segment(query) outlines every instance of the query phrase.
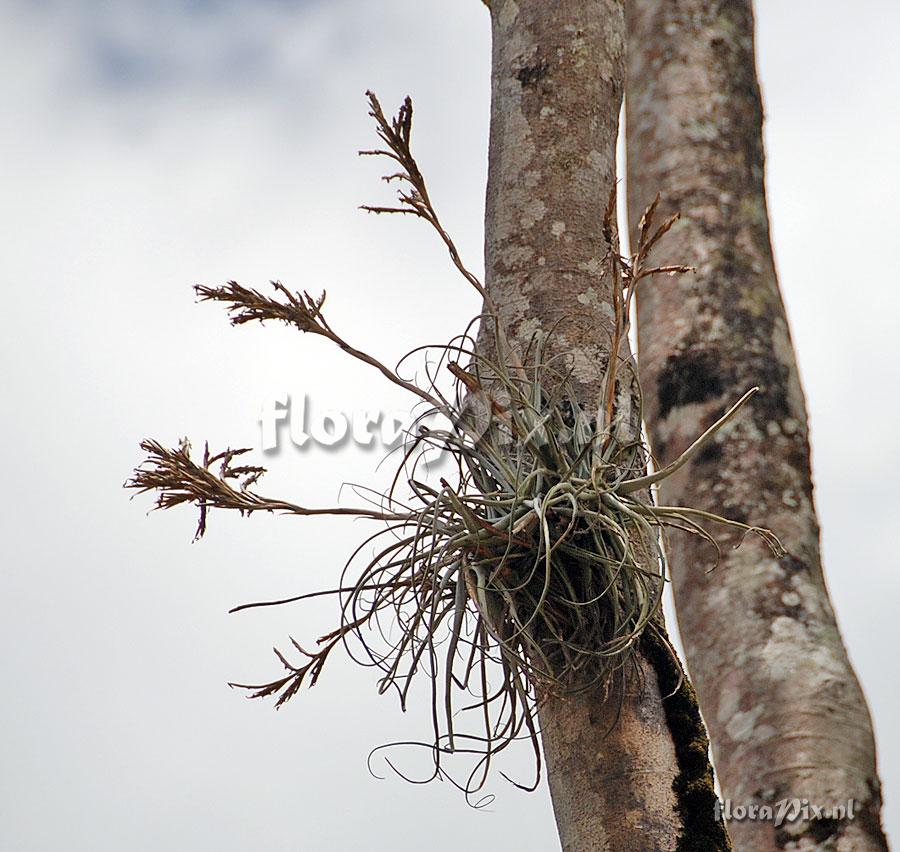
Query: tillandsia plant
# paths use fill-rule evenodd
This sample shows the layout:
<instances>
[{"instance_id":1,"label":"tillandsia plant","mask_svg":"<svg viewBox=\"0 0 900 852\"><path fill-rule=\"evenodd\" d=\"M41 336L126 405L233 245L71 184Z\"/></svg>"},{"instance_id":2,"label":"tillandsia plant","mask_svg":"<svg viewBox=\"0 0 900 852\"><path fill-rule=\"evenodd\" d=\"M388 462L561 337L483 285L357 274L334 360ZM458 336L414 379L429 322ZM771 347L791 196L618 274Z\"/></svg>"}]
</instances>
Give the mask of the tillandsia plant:
<instances>
[{"instance_id":1,"label":"tillandsia plant","mask_svg":"<svg viewBox=\"0 0 900 852\"><path fill-rule=\"evenodd\" d=\"M700 536L718 548L708 523L724 525L761 536L777 554L782 548L772 532L689 507L657 505L652 487L679 469L721 430L754 392L752 388L672 464L648 474L649 453L615 409L616 387L635 289L648 278L689 272L687 266L648 266L648 253L676 221L673 217L654 229L655 203L644 213L633 255L606 258L617 284L614 290L615 329L595 411L578 406L566 355L549 355L548 336L535 336L524 353L512 349L497 310L479 279L468 270L438 217L410 147L413 107L408 97L394 120L387 120L376 97L369 92L370 110L385 148L361 153L391 158L399 169L384 179L401 183L397 207L364 207L371 212L413 215L429 223L445 243L455 267L485 301L481 323L489 328L490 351L476 344L470 329L438 350L424 384L406 380L376 358L354 347L330 326L323 312L325 297L293 292L278 282L270 296L235 283L195 289L200 300L225 303L234 325L273 319L325 338L407 391L426 408L408 435L392 487L367 508L310 508L257 493L263 467L238 463L248 448L194 456L186 439L174 449L148 439L140 445L148 457L125 485L140 492L156 491L158 509L190 502L199 508L198 538L205 534L210 510L361 517L377 523L378 529L352 553L337 588L279 601L243 605L238 610L330 594L339 599L339 623L309 651L292 639L291 655L275 650L287 673L263 685L232 684L283 705L305 685L315 685L332 650L353 640L382 672L380 691L395 689L404 708L417 674L431 684L433 777L448 777L442 763L448 753L475 754L475 767L460 786L469 795L483 788L493 757L520 737L532 740L536 762L535 787L540 776L537 711L542 699L608 686L627 673L631 656L646 630L667 641L658 626L666 568L661 532L667 527ZM419 472L424 452L436 448L450 456L454 475L430 484ZM452 392L441 392L436 370L452 374ZM612 232L615 204L612 198L602 227ZM428 429L422 421L434 413L446 427ZM461 730L461 716L478 718L477 728Z\"/></svg>"}]
</instances>

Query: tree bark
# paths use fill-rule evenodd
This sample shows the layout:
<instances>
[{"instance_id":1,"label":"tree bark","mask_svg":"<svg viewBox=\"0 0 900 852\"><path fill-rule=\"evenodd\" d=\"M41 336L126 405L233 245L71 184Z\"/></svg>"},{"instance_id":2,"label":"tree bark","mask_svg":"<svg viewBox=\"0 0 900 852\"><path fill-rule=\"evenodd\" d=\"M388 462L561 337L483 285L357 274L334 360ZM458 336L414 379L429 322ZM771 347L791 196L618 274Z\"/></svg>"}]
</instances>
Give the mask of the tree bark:
<instances>
[{"instance_id":1,"label":"tree bark","mask_svg":"<svg viewBox=\"0 0 900 852\"><path fill-rule=\"evenodd\" d=\"M722 511L747 523L767 526L780 536L790 555L777 561L751 536L736 551L737 536L725 537L722 563L710 574L715 554L695 537L671 535L669 545L676 605L687 660L709 728L722 795L737 805L770 804L795 797L825 807L856 800L855 820L799 820L779 827L771 821L733 822L729 827L737 848L755 851L793 849L886 850L880 822L880 792L872 727L866 703L841 641L822 572L812 484L805 403L772 256L764 186L761 100L755 69L751 0L629 0L627 122L629 212L632 224L659 191L668 212L681 211L682 218L653 258L655 263L694 263L697 275L649 286L639 295L639 354L646 415L655 454L662 464L673 459L751 385L762 389L722 439L662 486L662 501Z\"/></svg>"},{"instance_id":2,"label":"tree bark","mask_svg":"<svg viewBox=\"0 0 900 852\"><path fill-rule=\"evenodd\" d=\"M613 318L611 303L612 278L604 262L610 247L601 234L605 206L615 182L615 147L624 80L624 16L622 0L558 0L492 0L491 11L493 34L492 106L485 235L486 284L514 345L522 351L534 331L554 329L553 350L570 353L581 404L596 407L602 369L608 357ZM542 738L556 818L564 851L626 850L729 849L723 825L715 820L711 770L706 754L706 738L692 692L686 683L678 689L680 669L667 652L647 642L636 657L640 676L629 678L617 722L618 702L599 692L585 697L548 700L541 708ZM707 845L686 846L690 838Z\"/></svg>"}]
</instances>

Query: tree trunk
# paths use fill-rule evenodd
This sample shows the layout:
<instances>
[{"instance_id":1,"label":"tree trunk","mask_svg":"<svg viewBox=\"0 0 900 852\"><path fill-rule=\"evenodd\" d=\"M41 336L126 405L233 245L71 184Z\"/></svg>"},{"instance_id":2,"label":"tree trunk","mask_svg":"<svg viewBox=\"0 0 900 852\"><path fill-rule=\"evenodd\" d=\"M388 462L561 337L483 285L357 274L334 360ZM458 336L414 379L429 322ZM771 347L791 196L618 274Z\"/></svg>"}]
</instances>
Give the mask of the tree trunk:
<instances>
[{"instance_id":1,"label":"tree trunk","mask_svg":"<svg viewBox=\"0 0 900 852\"><path fill-rule=\"evenodd\" d=\"M646 288L639 296L640 369L652 446L661 464L672 460L751 385L762 389L722 439L662 486L662 501L721 511L748 523L767 526L780 536L790 555L777 561L751 536L736 551L737 536L725 537L722 563L710 574L715 554L695 537L671 535L669 545L677 612L688 663L709 728L722 795L736 805L769 804L796 797L822 807L856 801L854 820L802 820L778 827L771 821L734 822L729 826L737 848L755 851L822 848L861 850L885 849L872 727L865 700L841 641L823 577L813 496L805 404L772 258L763 176L762 109L755 67L751 0L629 0L627 116L629 212L632 223L658 191L669 211L683 214L653 261L696 264L697 274Z\"/></svg>"},{"instance_id":2,"label":"tree trunk","mask_svg":"<svg viewBox=\"0 0 900 852\"><path fill-rule=\"evenodd\" d=\"M521 350L535 331L554 329L554 350L571 353L581 404L596 407L602 369L608 357L613 317L611 305L612 278L603 263L609 249L601 231L605 207L615 180L615 147L624 79L624 17L622 0L559 0L492 0L493 37L492 108L486 219L486 284L514 344ZM618 703L599 693L586 697L549 700L541 709L542 736L556 818L565 852L596 850L683 850L688 837L707 842L703 849L729 849L722 823L715 820L711 770L706 755L706 739L690 686L678 688L680 670L665 650L646 643L637 658L641 676L629 680L617 723Z\"/></svg>"}]
</instances>

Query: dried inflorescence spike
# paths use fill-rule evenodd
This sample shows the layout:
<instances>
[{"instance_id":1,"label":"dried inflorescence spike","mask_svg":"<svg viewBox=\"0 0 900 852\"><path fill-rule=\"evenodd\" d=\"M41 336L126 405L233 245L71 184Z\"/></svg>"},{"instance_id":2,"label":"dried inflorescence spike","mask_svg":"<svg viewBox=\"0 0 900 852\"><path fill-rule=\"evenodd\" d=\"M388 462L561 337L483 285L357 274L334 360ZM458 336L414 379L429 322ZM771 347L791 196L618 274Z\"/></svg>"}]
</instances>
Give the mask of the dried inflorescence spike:
<instances>
[{"instance_id":1,"label":"dried inflorescence spike","mask_svg":"<svg viewBox=\"0 0 900 852\"><path fill-rule=\"evenodd\" d=\"M218 301L226 304L234 326L254 321L277 320L293 326L304 332L328 336L328 328L320 312L326 297L324 292L317 299L306 293L293 293L280 282L271 282L275 291L283 297L283 301L276 298L268 297L256 290L246 288L231 280L225 286L215 287L199 285L194 288L200 301Z\"/></svg>"},{"instance_id":2,"label":"dried inflorescence spike","mask_svg":"<svg viewBox=\"0 0 900 852\"><path fill-rule=\"evenodd\" d=\"M258 508L249 489L265 472L265 468L248 465L233 467L232 462L235 458L251 451L249 448L229 449L211 456L206 444L202 463L195 462L191 455L191 445L185 437L175 449L167 448L153 440L144 440L140 446L147 455L145 462L134 471L126 486L140 493L151 491L157 492L156 509L168 509L184 503L192 503L199 507L200 515L194 540L201 538L206 533L207 515L209 507L232 509L250 513ZM219 474L211 470L211 466L219 463ZM228 480L236 480L236 489Z\"/></svg>"}]
</instances>

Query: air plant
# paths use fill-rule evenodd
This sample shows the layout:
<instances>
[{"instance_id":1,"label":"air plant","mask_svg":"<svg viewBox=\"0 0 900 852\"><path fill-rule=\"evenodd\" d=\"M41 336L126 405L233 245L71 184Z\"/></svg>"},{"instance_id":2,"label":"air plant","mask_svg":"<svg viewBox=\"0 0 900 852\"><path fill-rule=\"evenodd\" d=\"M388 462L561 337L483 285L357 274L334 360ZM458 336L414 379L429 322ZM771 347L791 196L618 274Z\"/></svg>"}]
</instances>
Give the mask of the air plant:
<instances>
[{"instance_id":1,"label":"air plant","mask_svg":"<svg viewBox=\"0 0 900 852\"><path fill-rule=\"evenodd\" d=\"M671 464L647 474L649 454L639 435L623 427L614 402L635 289L649 277L687 273L687 266L649 266L648 254L674 223L675 216L654 229L655 201L642 217L635 251L626 259L611 251L606 272L614 277L614 335L595 410L579 406L565 355L551 353L549 336L535 336L523 353L510 346L498 311L479 279L468 270L438 217L410 147L413 107L408 97L394 120L387 120L376 97L369 92L370 112L385 148L361 153L391 158L399 169L384 179L400 183L398 206L363 208L373 212L412 215L427 221L442 239L456 268L485 301L481 322L490 329L490 346L478 345L468 331L441 348L436 365L453 376L453 392L442 394L433 371L424 385L405 379L374 357L352 346L329 324L323 312L325 297L293 292L278 282L270 296L235 283L195 289L200 300L224 303L234 325L273 319L327 339L405 390L427 407L408 436L393 485L373 507L310 508L257 493L263 467L235 463L248 449L228 450L195 458L187 441L172 449L149 439L141 444L147 458L125 485L140 492L157 491L157 509L193 503L200 511L196 537L205 535L210 510L229 509L245 514L263 511L303 516L325 514L366 518L378 528L352 552L337 588L238 608L287 603L325 594L339 599L339 623L309 651L292 639L290 653L275 650L286 674L263 685L238 685L254 697L274 697L278 707L318 679L332 650L355 640L368 662L381 669L380 691L396 690L404 708L417 675L431 686L434 777L448 777L441 763L449 753L476 754L476 767L461 786L470 795L483 788L493 757L519 738L531 739L540 775L538 709L542 700L599 689L612 700L611 682L625 671L646 631L661 633L659 617L666 567L661 532L667 527L698 535L719 548L707 524L722 525L759 536L778 554L782 546L771 532L690 507L657 505L652 487L681 468L725 426L756 391L752 388ZM452 457L454 473L430 484L417 467L423 453L434 447ZM428 414L440 414L443 429L421 425ZM604 226L611 236L614 206L611 202ZM474 729L462 724L474 715L479 721Z\"/></svg>"}]
</instances>

